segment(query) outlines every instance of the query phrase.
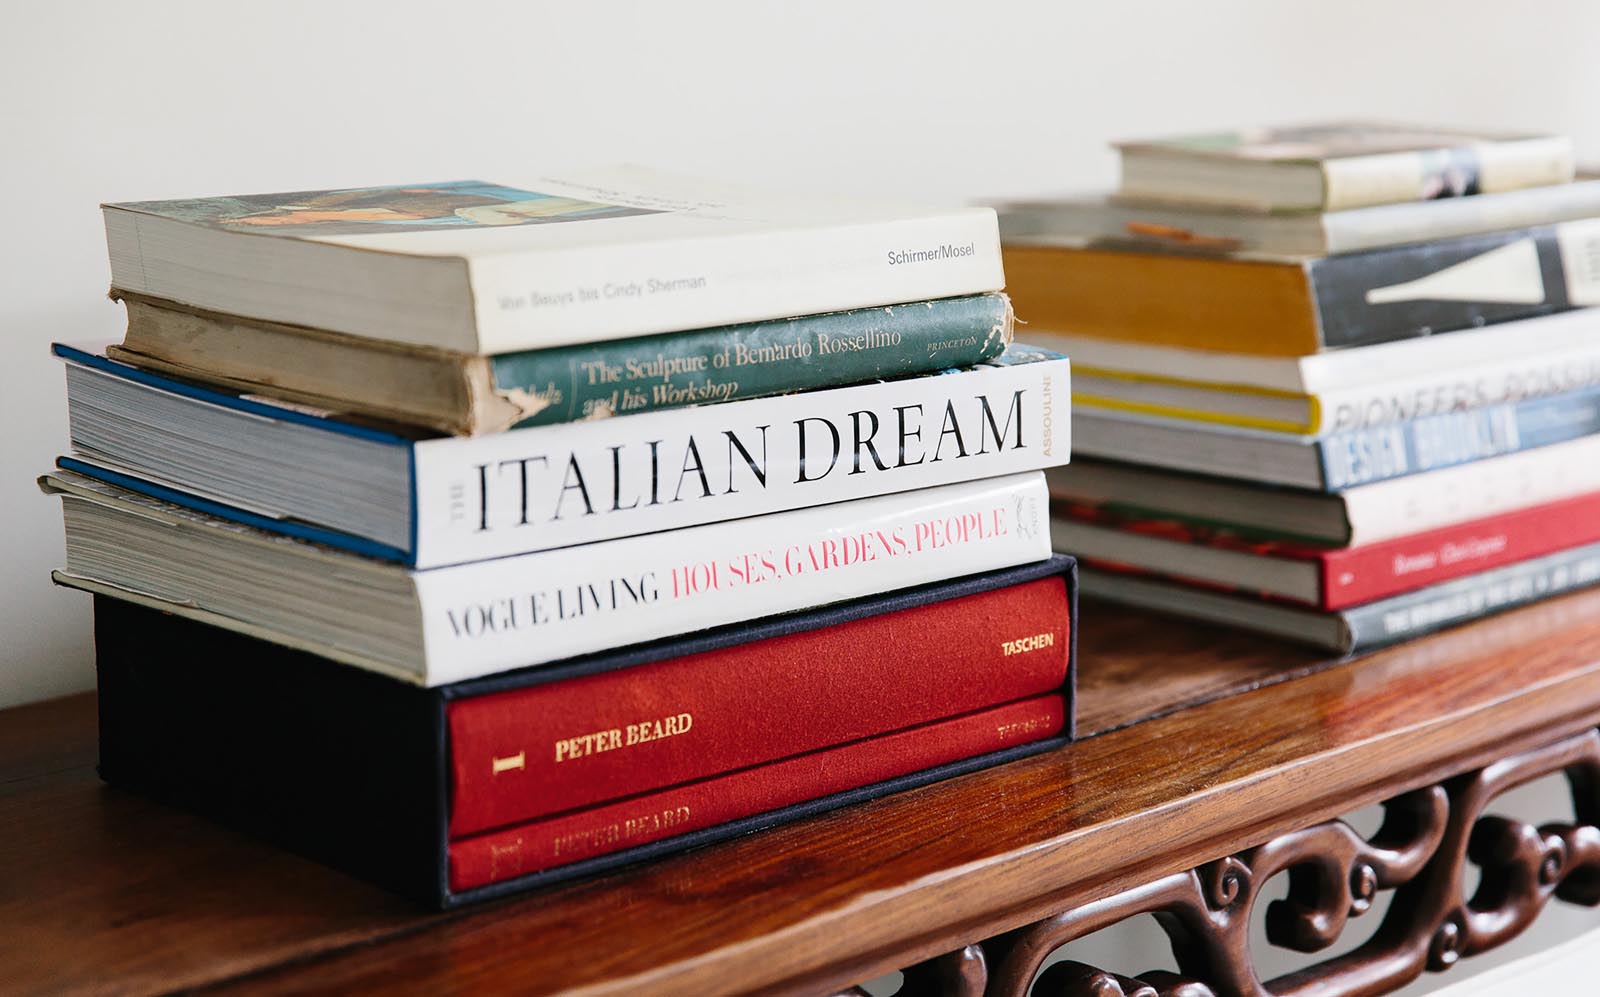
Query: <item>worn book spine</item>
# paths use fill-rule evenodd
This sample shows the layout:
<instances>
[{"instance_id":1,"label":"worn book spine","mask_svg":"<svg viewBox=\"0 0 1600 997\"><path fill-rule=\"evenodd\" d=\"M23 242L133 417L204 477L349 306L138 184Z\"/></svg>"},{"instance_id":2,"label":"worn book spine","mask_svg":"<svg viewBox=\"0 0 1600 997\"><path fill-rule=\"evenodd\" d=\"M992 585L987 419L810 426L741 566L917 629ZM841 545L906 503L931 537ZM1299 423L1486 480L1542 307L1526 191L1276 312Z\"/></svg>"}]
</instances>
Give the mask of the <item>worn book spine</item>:
<instances>
[{"instance_id":1,"label":"worn book spine","mask_svg":"<svg viewBox=\"0 0 1600 997\"><path fill-rule=\"evenodd\" d=\"M896 378L975 364L997 357L1011 340L1012 312L1005 294L984 294L806 316L665 335L500 355L489 358L495 390L526 413L517 426L541 425Z\"/></svg>"},{"instance_id":2,"label":"worn book spine","mask_svg":"<svg viewBox=\"0 0 1600 997\"><path fill-rule=\"evenodd\" d=\"M1326 552L1317 556L1322 566L1323 608L1338 609L1361 604L1552 553L1576 545L1600 543L1600 492L1538 505L1471 522L1366 546Z\"/></svg>"},{"instance_id":3,"label":"worn book spine","mask_svg":"<svg viewBox=\"0 0 1600 997\"><path fill-rule=\"evenodd\" d=\"M1574 173L1572 141L1560 136L1542 136L1516 140L1500 140L1440 149L1413 150L1322 158L1319 162L1324 182L1322 210L1329 212L1387 204L1467 197L1570 182Z\"/></svg>"},{"instance_id":4,"label":"worn book spine","mask_svg":"<svg viewBox=\"0 0 1600 997\"><path fill-rule=\"evenodd\" d=\"M1068 360L1016 344L994 362L936 375L519 430L482 437L424 440L413 445L415 563L420 567L445 565L672 529L1065 464L1070 453Z\"/></svg>"},{"instance_id":5,"label":"worn book spine","mask_svg":"<svg viewBox=\"0 0 1600 997\"><path fill-rule=\"evenodd\" d=\"M1052 737L1064 730L1064 701L1059 694L1041 696L805 754L630 799L455 841L448 852L450 889L462 891L627 849L945 764Z\"/></svg>"},{"instance_id":6,"label":"worn book spine","mask_svg":"<svg viewBox=\"0 0 1600 997\"><path fill-rule=\"evenodd\" d=\"M1306 265L1313 293L1323 349L1365 345L1444 332L1600 304L1600 218L1547 225L1310 260Z\"/></svg>"},{"instance_id":7,"label":"worn book spine","mask_svg":"<svg viewBox=\"0 0 1600 997\"><path fill-rule=\"evenodd\" d=\"M1592 387L1569 393L1442 414L1393 425L1323 437L1316 441L1326 491L1335 491L1565 442L1600 432L1600 387Z\"/></svg>"},{"instance_id":8,"label":"worn book spine","mask_svg":"<svg viewBox=\"0 0 1600 997\"><path fill-rule=\"evenodd\" d=\"M448 707L452 773L451 835L458 837L765 763L1059 689L1066 676L1070 635L1068 594L1060 578L1047 578L1017 586L648 665L453 701Z\"/></svg>"},{"instance_id":9,"label":"worn book spine","mask_svg":"<svg viewBox=\"0 0 1600 997\"><path fill-rule=\"evenodd\" d=\"M1429 633L1453 625L1596 584L1600 579L1600 544L1588 544L1372 603L1341 613L1349 637L1340 651L1359 652Z\"/></svg>"}]
</instances>

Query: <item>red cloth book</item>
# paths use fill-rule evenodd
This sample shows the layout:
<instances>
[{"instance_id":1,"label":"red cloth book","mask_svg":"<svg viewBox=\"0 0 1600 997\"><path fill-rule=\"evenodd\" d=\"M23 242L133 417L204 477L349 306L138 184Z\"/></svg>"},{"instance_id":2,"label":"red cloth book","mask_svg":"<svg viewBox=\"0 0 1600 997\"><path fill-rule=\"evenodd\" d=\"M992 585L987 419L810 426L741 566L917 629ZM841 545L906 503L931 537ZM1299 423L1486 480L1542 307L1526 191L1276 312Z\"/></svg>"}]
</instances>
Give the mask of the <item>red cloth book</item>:
<instances>
[{"instance_id":1,"label":"red cloth book","mask_svg":"<svg viewBox=\"0 0 1600 997\"><path fill-rule=\"evenodd\" d=\"M1029 699L809 753L683 785L452 842L449 851L450 889L466 890L641 845L944 764L1054 736L1064 730L1064 701L1059 693Z\"/></svg>"},{"instance_id":2,"label":"red cloth book","mask_svg":"<svg viewBox=\"0 0 1600 997\"><path fill-rule=\"evenodd\" d=\"M812 630L633 667L452 701L446 714L451 748L451 839L457 839L936 721L1059 689L1066 677L1070 652L1068 592L1058 576Z\"/></svg>"},{"instance_id":3,"label":"red cloth book","mask_svg":"<svg viewBox=\"0 0 1600 997\"><path fill-rule=\"evenodd\" d=\"M1289 541L1250 540L1225 532L1170 520L1125 518L1088 504L1057 501L1052 507L1052 515L1168 542L1161 552L1144 551L1140 560L1106 558L1084 549L1084 558L1099 565L1176 578L1189 583L1265 595L1334 612L1575 547L1600 542L1600 493L1589 493L1398 538L1356 547L1321 549ZM1272 562L1295 564L1303 572L1302 597L1271 589L1263 580L1268 572L1257 570L1248 559L1212 569L1211 577L1196 576L1192 559L1184 555L1194 544L1261 558L1260 569Z\"/></svg>"}]
</instances>

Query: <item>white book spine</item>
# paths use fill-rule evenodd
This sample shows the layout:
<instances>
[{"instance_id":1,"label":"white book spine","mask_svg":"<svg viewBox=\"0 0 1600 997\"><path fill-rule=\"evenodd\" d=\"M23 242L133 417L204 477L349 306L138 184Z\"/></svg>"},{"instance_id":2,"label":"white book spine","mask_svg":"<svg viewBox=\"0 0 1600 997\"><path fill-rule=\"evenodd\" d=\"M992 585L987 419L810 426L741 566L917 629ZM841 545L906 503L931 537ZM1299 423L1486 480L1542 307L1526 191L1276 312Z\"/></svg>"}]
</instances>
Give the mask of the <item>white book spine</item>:
<instances>
[{"instance_id":1,"label":"white book spine","mask_svg":"<svg viewBox=\"0 0 1600 997\"><path fill-rule=\"evenodd\" d=\"M1410 421L1419 418L1550 395L1600 384L1600 338L1574 348L1548 352L1536 348L1537 339L1516 356L1461 366L1447 365L1411 376L1328 391L1316 395L1318 420L1310 432L1314 434L1351 431Z\"/></svg>"},{"instance_id":2,"label":"white book spine","mask_svg":"<svg viewBox=\"0 0 1600 997\"><path fill-rule=\"evenodd\" d=\"M946 214L852 227L772 232L562 250L558 253L483 255L469 260L480 353L492 354L755 321L779 315L799 315L999 290L1004 286L997 222L992 208L969 208Z\"/></svg>"},{"instance_id":3,"label":"white book spine","mask_svg":"<svg viewBox=\"0 0 1600 997\"><path fill-rule=\"evenodd\" d=\"M1352 547L1409 535L1600 490L1600 435L1588 437L1353 489L1343 493Z\"/></svg>"},{"instance_id":4,"label":"white book spine","mask_svg":"<svg viewBox=\"0 0 1600 997\"><path fill-rule=\"evenodd\" d=\"M1050 553L1047 494L1042 474L1029 473L636 537L606 543L414 573L427 659L425 684L436 685L606 649L1045 559Z\"/></svg>"},{"instance_id":5,"label":"white book spine","mask_svg":"<svg viewBox=\"0 0 1600 997\"><path fill-rule=\"evenodd\" d=\"M944 374L471 437L421 441L414 446L415 560L418 567L432 567L575 545L1063 465L1070 454L1070 370L1066 358L981 366Z\"/></svg>"},{"instance_id":6,"label":"white book spine","mask_svg":"<svg viewBox=\"0 0 1600 997\"><path fill-rule=\"evenodd\" d=\"M1325 254L1334 255L1404 244L1425 242L1500 230L1555 223L1580 218L1600 216L1600 181L1590 180L1564 184L1555 184L1499 193L1375 207L1322 214L1326 241Z\"/></svg>"}]
</instances>

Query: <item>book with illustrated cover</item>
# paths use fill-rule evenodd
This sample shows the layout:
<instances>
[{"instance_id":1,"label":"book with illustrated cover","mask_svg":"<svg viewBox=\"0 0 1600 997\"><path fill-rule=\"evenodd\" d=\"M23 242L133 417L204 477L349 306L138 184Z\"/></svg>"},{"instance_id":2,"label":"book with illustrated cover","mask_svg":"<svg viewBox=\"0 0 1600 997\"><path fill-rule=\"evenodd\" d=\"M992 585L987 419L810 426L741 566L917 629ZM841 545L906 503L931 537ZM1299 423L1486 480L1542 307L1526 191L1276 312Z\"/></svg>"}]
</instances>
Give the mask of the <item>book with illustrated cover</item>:
<instances>
[{"instance_id":1,"label":"book with illustrated cover","mask_svg":"<svg viewBox=\"0 0 1600 997\"><path fill-rule=\"evenodd\" d=\"M1139 248L1081 240L1075 244L1007 243L1004 253L1010 294L1019 318L1028 328L1125 342L1273 357L1299 357L1325 351L1422 337L1600 304L1600 217L1333 256L1274 257L1197 248Z\"/></svg>"},{"instance_id":2,"label":"book with illustrated cover","mask_svg":"<svg viewBox=\"0 0 1600 997\"><path fill-rule=\"evenodd\" d=\"M1219 204L1264 211L1283 210L1333 211L1401 202L1461 197L1566 183L1574 177L1574 151L1570 138L1557 135L1503 135L1371 121L1352 121L1244 129L1117 144L1122 160L1122 194L1132 197Z\"/></svg>"},{"instance_id":3,"label":"book with illustrated cover","mask_svg":"<svg viewBox=\"0 0 1600 997\"><path fill-rule=\"evenodd\" d=\"M66 565L53 576L59 584L134 601L281 643L412 683L433 686L718 626L852 600L933 581L1040 561L1049 557L1047 495L1040 473L1007 476L553 550L418 571L280 534L117 488L63 469L40 481L46 491L61 495L66 529Z\"/></svg>"},{"instance_id":4,"label":"book with illustrated cover","mask_svg":"<svg viewBox=\"0 0 1600 997\"><path fill-rule=\"evenodd\" d=\"M649 533L1025 471L1066 463L1070 452L1070 378L1067 358L1015 344L992 362L933 375L516 430L482 436L425 438L174 380L67 347L55 348L66 364L74 470L223 516L420 567L433 567Z\"/></svg>"},{"instance_id":5,"label":"book with illustrated cover","mask_svg":"<svg viewBox=\"0 0 1600 997\"><path fill-rule=\"evenodd\" d=\"M1056 557L1033 564L866 598L829 608L727 627L485 679L424 690L217 627L103 596L95 599L101 730L100 773L109 783L201 812L434 906L458 906L714 841L1044 750L1072 737L1074 707L1076 575L1071 558ZM636 700L624 688L634 675L651 691ZM791 711L817 719L820 726L793 723ZM642 754L661 764L636 767L629 759ZM196 750L222 742L227 751Z\"/></svg>"},{"instance_id":6,"label":"book with illustrated cover","mask_svg":"<svg viewBox=\"0 0 1600 997\"><path fill-rule=\"evenodd\" d=\"M628 167L511 184L478 180L104 204L113 289L224 314L473 354L494 354L1002 290L996 218L987 207L922 208L808 195L787 195Z\"/></svg>"},{"instance_id":7,"label":"book with illustrated cover","mask_svg":"<svg viewBox=\"0 0 1600 997\"><path fill-rule=\"evenodd\" d=\"M123 295L130 320L124 342L106 349L109 357L144 369L353 416L424 427L448 434L469 435L924 374L993 360L1011 343L1013 318L1007 297L993 293L490 356L413 346L178 307L132 295Z\"/></svg>"}]
</instances>

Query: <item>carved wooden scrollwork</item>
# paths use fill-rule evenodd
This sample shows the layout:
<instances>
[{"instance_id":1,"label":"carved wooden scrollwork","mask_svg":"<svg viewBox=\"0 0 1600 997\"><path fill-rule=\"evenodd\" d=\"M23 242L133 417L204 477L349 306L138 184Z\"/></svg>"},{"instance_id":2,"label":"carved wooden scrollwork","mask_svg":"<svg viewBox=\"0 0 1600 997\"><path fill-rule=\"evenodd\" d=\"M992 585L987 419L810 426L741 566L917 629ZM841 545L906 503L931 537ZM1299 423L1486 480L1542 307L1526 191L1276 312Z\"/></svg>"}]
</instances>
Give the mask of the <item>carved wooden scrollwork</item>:
<instances>
[{"instance_id":1,"label":"carved wooden scrollwork","mask_svg":"<svg viewBox=\"0 0 1600 997\"><path fill-rule=\"evenodd\" d=\"M907 970L903 995L1026 997L1105 997L1329 997L1390 992L1428 971L1444 971L1460 959L1500 945L1527 929L1551 898L1592 906L1600 902L1600 734L1591 731L1390 800L1380 830L1367 841L1340 820L1284 834L1252 849L1059 913L979 945L973 945ZM1054 952L1068 942L1143 913L1153 915L1171 943L1178 970L1121 975L1075 962L1059 961L1040 971ZM1395 891L1387 913L1370 939L1347 954L1265 982L1258 978L1249 949L1249 925L1265 883L1282 874L1288 875L1288 896L1267 905L1264 922L1270 944L1304 953L1322 952L1340 940L1349 921L1369 911L1380 891ZM1571 788L1576 822L1535 826L1488 810L1496 797L1525 782L1563 772ZM1469 861L1482 872L1472 896L1465 896L1464 876Z\"/></svg>"}]
</instances>

